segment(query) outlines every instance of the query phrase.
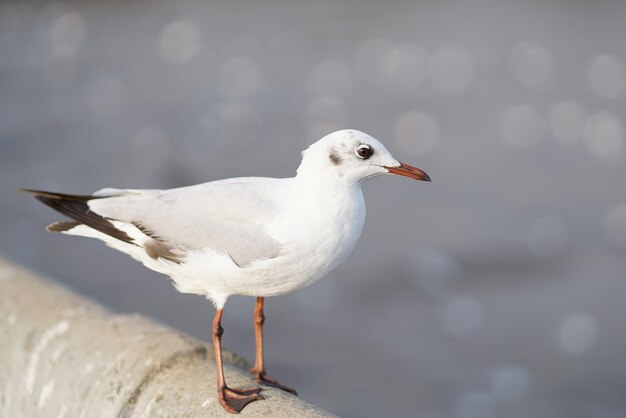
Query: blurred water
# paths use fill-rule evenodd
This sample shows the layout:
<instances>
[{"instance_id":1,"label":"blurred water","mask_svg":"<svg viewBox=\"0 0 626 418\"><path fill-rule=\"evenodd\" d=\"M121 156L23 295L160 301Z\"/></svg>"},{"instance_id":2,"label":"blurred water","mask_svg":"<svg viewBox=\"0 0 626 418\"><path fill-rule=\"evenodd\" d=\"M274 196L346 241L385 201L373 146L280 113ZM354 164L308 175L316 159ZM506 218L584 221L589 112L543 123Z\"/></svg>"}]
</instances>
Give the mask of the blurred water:
<instances>
[{"instance_id":1,"label":"blurred water","mask_svg":"<svg viewBox=\"0 0 626 418\"><path fill-rule=\"evenodd\" d=\"M1 252L119 311L144 313L207 340L213 310L202 298L178 294L165 279L96 242L44 233L43 226L59 216L16 191L20 186L84 193L106 186L167 188L232 176L292 176L299 162L299 151L331 130L350 127L366 131L383 141L397 158L425 169L435 180L427 186L396 178L377 179L365 185L369 215L361 242L349 261L327 280L294 294L267 301L267 351L270 374L297 388L303 398L344 416L505 417L620 417L626 409L625 329L626 211L624 148L626 3L619 1L572 2L564 0L472 1L311 2L5 2L0 5L0 241ZM252 299L232 298L225 311L225 344L252 359Z\"/></svg>"}]
</instances>

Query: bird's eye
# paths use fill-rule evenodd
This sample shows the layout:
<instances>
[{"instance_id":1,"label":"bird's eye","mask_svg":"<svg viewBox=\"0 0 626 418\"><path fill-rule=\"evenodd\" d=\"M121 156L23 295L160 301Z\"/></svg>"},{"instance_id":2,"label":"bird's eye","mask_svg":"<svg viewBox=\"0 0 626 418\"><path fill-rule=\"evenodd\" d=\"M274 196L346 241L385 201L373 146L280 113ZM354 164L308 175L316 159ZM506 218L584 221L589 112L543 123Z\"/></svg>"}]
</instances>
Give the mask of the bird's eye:
<instances>
[{"instance_id":1,"label":"bird's eye","mask_svg":"<svg viewBox=\"0 0 626 418\"><path fill-rule=\"evenodd\" d=\"M357 156L362 159L364 159L364 160L369 158L373 155L374 151L373 150L369 145L364 144L357 147L356 152Z\"/></svg>"}]
</instances>

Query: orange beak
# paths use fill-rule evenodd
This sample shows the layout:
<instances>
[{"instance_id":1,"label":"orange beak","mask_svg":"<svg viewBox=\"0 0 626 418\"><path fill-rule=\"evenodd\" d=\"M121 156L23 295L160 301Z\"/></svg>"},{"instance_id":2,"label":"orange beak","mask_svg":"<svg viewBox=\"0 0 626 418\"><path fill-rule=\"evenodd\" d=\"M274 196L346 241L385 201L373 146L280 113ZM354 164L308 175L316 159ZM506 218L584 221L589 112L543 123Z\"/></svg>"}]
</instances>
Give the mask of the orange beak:
<instances>
[{"instance_id":1,"label":"orange beak","mask_svg":"<svg viewBox=\"0 0 626 418\"><path fill-rule=\"evenodd\" d=\"M389 173L398 175L408 177L412 179L430 182L431 179L428 174L418 168L412 166L401 162L399 167L390 167L384 166L388 171Z\"/></svg>"}]
</instances>

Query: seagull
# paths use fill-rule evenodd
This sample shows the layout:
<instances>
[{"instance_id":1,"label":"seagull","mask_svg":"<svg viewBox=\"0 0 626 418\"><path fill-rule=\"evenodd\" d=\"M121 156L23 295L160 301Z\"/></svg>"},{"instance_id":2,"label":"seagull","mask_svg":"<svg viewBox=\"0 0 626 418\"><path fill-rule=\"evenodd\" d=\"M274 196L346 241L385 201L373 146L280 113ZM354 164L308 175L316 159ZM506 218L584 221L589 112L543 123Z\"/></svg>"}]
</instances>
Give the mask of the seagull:
<instances>
[{"instance_id":1,"label":"seagull","mask_svg":"<svg viewBox=\"0 0 626 418\"><path fill-rule=\"evenodd\" d=\"M212 329L217 375L218 398L224 410L237 414L250 402L262 399L260 387L232 388L227 385L223 370L221 344L223 332L221 321L224 306L231 295L256 296L254 316L256 355L254 367L250 370L258 384L272 386L296 394L295 390L272 379L266 373L263 348L264 301L266 297L286 294L310 285L325 277L346 259L355 247L363 229L366 211L361 185L366 180L385 174L393 174L430 182L430 177L420 169L397 161L379 141L364 132L348 129L331 133L308 147L302 154L302 160L294 178L249 177L224 179L186 187L162 190L104 188L90 195L73 195L25 189L41 202L71 219L53 223L47 227L48 231L99 239L107 245L128 255L151 269L170 277L177 291L205 296L216 308Z\"/></svg>"}]
</instances>

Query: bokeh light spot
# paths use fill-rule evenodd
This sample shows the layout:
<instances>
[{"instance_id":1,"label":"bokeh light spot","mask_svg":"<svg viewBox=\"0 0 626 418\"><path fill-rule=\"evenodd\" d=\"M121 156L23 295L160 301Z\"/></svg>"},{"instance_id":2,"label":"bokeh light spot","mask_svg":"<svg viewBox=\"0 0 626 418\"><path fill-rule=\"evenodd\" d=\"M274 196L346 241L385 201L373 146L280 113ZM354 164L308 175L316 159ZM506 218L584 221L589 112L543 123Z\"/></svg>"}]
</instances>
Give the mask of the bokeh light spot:
<instances>
[{"instance_id":1,"label":"bokeh light spot","mask_svg":"<svg viewBox=\"0 0 626 418\"><path fill-rule=\"evenodd\" d=\"M584 135L585 143L589 151L595 156L606 162L615 162L621 160L624 143L624 128L622 122L616 116L609 112L605 111L601 111L592 115L588 120L585 126Z\"/></svg>"},{"instance_id":2,"label":"bokeh light spot","mask_svg":"<svg viewBox=\"0 0 626 418\"><path fill-rule=\"evenodd\" d=\"M437 248L425 247L416 250L408 254L408 268L411 274L411 284L420 292L426 292L429 296L442 297L448 296L453 292L455 285L459 282L463 275L462 268L459 262L449 254Z\"/></svg>"},{"instance_id":3,"label":"bokeh light spot","mask_svg":"<svg viewBox=\"0 0 626 418\"><path fill-rule=\"evenodd\" d=\"M572 314L563 320L560 325L557 336L558 347L562 353L569 355L579 355L589 351L593 346L597 339L598 327L596 319L591 314Z\"/></svg>"},{"instance_id":4,"label":"bokeh light spot","mask_svg":"<svg viewBox=\"0 0 626 418\"><path fill-rule=\"evenodd\" d=\"M73 11L64 14L57 18L53 23L50 30L49 37L52 55L61 56L65 56L73 54L77 52L83 42L86 32L86 27L85 22L80 13Z\"/></svg>"},{"instance_id":5,"label":"bokeh light spot","mask_svg":"<svg viewBox=\"0 0 626 418\"><path fill-rule=\"evenodd\" d=\"M223 65L220 80L220 87L223 95L230 99L248 99L255 95L261 88L263 84L261 72L256 64L243 56L228 59Z\"/></svg>"},{"instance_id":6,"label":"bokeh light spot","mask_svg":"<svg viewBox=\"0 0 626 418\"><path fill-rule=\"evenodd\" d=\"M626 86L624 63L620 58L614 55L606 54L595 57L589 68L588 79L590 88L595 95L601 98L612 99L623 96Z\"/></svg>"},{"instance_id":7,"label":"bokeh light spot","mask_svg":"<svg viewBox=\"0 0 626 418\"><path fill-rule=\"evenodd\" d=\"M199 28L194 24L185 20L180 20L169 23L162 31L158 41L157 50L162 59L173 64L183 64L187 62L197 54L201 47L202 37Z\"/></svg>"},{"instance_id":8,"label":"bokeh light spot","mask_svg":"<svg viewBox=\"0 0 626 418\"><path fill-rule=\"evenodd\" d=\"M555 85L558 78L555 60L552 54L542 46L526 42L518 45L514 48L512 59L513 70L516 80L525 87L535 90L546 90Z\"/></svg>"},{"instance_id":9,"label":"bokeh light spot","mask_svg":"<svg viewBox=\"0 0 626 418\"><path fill-rule=\"evenodd\" d=\"M451 336L456 337L467 337L476 334L482 327L484 320L484 310L482 304L475 299L470 297L456 297L444 305L441 319L444 331Z\"/></svg>"},{"instance_id":10,"label":"bokeh light spot","mask_svg":"<svg viewBox=\"0 0 626 418\"><path fill-rule=\"evenodd\" d=\"M401 87L406 88L414 88L421 85L426 75L428 62L427 50L417 45L411 44L404 44L390 50L387 55L385 65L386 78L387 78Z\"/></svg>"},{"instance_id":11,"label":"bokeh light spot","mask_svg":"<svg viewBox=\"0 0 626 418\"><path fill-rule=\"evenodd\" d=\"M531 374L527 368L523 366L515 364L509 364L498 368L491 373L490 380L493 391L498 401L503 404L515 404L520 402L527 398L530 392L532 385L532 378Z\"/></svg>"}]
</instances>

